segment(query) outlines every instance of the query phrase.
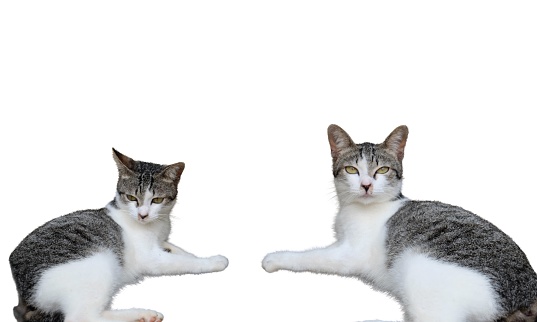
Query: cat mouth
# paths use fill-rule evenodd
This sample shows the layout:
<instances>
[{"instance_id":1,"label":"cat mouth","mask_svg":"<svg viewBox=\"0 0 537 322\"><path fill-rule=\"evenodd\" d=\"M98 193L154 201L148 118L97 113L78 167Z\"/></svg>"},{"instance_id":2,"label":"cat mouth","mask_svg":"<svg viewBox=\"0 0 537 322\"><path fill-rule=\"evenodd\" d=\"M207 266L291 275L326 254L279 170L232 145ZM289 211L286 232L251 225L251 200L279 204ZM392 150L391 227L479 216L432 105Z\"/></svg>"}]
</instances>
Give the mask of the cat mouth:
<instances>
[{"instance_id":1,"label":"cat mouth","mask_svg":"<svg viewBox=\"0 0 537 322\"><path fill-rule=\"evenodd\" d=\"M137 221L143 224L149 223L151 220L152 219L148 216L150 215L140 215L140 213L137 217Z\"/></svg>"}]
</instances>

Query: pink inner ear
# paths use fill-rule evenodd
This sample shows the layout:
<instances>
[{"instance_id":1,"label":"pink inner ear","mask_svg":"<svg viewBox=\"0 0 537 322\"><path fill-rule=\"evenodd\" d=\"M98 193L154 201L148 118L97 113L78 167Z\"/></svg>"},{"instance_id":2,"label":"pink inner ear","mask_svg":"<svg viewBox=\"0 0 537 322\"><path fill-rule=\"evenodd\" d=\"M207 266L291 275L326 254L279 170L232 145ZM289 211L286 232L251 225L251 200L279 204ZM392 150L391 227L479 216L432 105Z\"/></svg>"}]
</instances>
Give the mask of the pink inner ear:
<instances>
[{"instance_id":1,"label":"pink inner ear","mask_svg":"<svg viewBox=\"0 0 537 322\"><path fill-rule=\"evenodd\" d=\"M402 161L404 157L404 151L408 134L408 128L403 125L395 129L388 137L385 142L385 144L390 151L397 157L398 161Z\"/></svg>"},{"instance_id":2,"label":"pink inner ear","mask_svg":"<svg viewBox=\"0 0 537 322\"><path fill-rule=\"evenodd\" d=\"M333 159L336 159L340 154L342 150L354 144L352 140L348 134L342 129L338 126L333 124L328 127L328 136L329 142L331 149L331 154Z\"/></svg>"},{"instance_id":3,"label":"pink inner ear","mask_svg":"<svg viewBox=\"0 0 537 322\"><path fill-rule=\"evenodd\" d=\"M329 133L329 141L331 152L331 154L334 159L337 158L338 154L339 154L339 150L337 146L337 140L338 139L334 138L333 133Z\"/></svg>"},{"instance_id":4,"label":"pink inner ear","mask_svg":"<svg viewBox=\"0 0 537 322\"><path fill-rule=\"evenodd\" d=\"M178 183L180 179L182 173L184 169L184 163L180 162L168 166L164 169L162 173L165 177L171 181Z\"/></svg>"},{"instance_id":5,"label":"pink inner ear","mask_svg":"<svg viewBox=\"0 0 537 322\"><path fill-rule=\"evenodd\" d=\"M116 159L116 163L118 161L129 170L133 171L135 161L129 157L120 153L120 152L114 149L113 150L114 156Z\"/></svg>"},{"instance_id":6,"label":"pink inner ear","mask_svg":"<svg viewBox=\"0 0 537 322\"><path fill-rule=\"evenodd\" d=\"M337 152L333 150L335 149L331 148L331 154L332 158L335 158L333 159L337 158Z\"/></svg>"}]
</instances>

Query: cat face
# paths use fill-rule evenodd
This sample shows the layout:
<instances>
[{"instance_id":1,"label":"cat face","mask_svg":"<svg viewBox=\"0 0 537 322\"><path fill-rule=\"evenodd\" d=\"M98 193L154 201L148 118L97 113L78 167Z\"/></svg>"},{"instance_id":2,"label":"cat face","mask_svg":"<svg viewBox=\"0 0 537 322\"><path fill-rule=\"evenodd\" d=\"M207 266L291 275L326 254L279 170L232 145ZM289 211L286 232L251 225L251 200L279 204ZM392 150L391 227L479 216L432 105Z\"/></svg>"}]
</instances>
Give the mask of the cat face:
<instances>
[{"instance_id":1,"label":"cat face","mask_svg":"<svg viewBox=\"0 0 537 322\"><path fill-rule=\"evenodd\" d=\"M335 179L335 185L340 204L347 204L356 202L363 204L378 203L396 199L401 196L402 178L402 162L408 131L407 126L400 126L391 133L383 143L379 144L366 143L355 144L347 133L336 125L331 125L328 129L328 134L333 160L333 172Z\"/></svg>"},{"instance_id":2,"label":"cat face","mask_svg":"<svg viewBox=\"0 0 537 322\"><path fill-rule=\"evenodd\" d=\"M177 186L184 168L184 163L180 162L168 166L133 160L113 149L113 155L118 167L119 175L117 186L117 191L115 201L117 206L128 213L135 220L143 224L151 222L163 216L168 216L176 200L177 192Z\"/></svg>"}]
</instances>

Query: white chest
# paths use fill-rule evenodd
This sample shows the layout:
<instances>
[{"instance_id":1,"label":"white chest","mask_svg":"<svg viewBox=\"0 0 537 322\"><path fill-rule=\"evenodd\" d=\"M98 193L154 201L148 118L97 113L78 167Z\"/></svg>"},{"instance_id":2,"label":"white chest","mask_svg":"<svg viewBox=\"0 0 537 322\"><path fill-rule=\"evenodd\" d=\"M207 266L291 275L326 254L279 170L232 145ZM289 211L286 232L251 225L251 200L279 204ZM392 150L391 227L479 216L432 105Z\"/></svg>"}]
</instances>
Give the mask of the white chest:
<instances>
[{"instance_id":1,"label":"white chest","mask_svg":"<svg viewBox=\"0 0 537 322\"><path fill-rule=\"evenodd\" d=\"M341 208L336 218L335 227L337 240L347 249L349 259L357 274L363 277L380 289L384 289L390 284L386 264L386 250L385 246L386 234L386 223L391 216L399 209L404 201L399 200L387 203L363 205L359 204L348 205Z\"/></svg>"},{"instance_id":2,"label":"white chest","mask_svg":"<svg viewBox=\"0 0 537 322\"><path fill-rule=\"evenodd\" d=\"M167 240L170 229L168 221L157 221L146 224L141 224L133 220L127 215L118 210L112 210L110 213L111 217L121 226L124 245L123 257L124 263L123 264L126 282L140 280L143 269L143 264L151 260L153 254L157 252L161 251L161 247L163 241Z\"/></svg>"}]
</instances>

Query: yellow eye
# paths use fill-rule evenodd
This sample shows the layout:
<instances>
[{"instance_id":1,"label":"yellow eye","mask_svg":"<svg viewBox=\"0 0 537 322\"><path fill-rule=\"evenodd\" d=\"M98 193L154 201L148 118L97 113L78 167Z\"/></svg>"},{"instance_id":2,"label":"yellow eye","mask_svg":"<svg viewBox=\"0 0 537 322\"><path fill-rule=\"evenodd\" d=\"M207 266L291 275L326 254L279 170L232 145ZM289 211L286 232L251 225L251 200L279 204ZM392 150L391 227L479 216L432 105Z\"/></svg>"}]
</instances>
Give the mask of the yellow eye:
<instances>
[{"instance_id":1,"label":"yellow eye","mask_svg":"<svg viewBox=\"0 0 537 322\"><path fill-rule=\"evenodd\" d=\"M164 198L160 197L158 198L154 198L152 199L152 203L159 204L163 202Z\"/></svg>"},{"instance_id":2,"label":"yellow eye","mask_svg":"<svg viewBox=\"0 0 537 322\"><path fill-rule=\"evenodd\" d=\"M383 174L387 173L390 169L391 168L385 166L380 168L375 172L378 174Z\"/></svg>"},{"instance_id":3,"label":"yellow eye","mask_svg":"<svg viewBox=\"0 0 537 322\"><path fill-rule=\"evenodd\" d=\"M126 194L127 199L130 201L137 201L137 198L136 197L132 195Z\"/></svg>"},{"instance_id":4,"label":"yellow eye","mask_svg":"<svg viewBox=\"0 0 537 322\"><path fill-rule=\"evenodd\" d=\"M355 167L351 166L346 166L345 169L346 172L350 174L357 174L358 172L358 171Z\"/></svg>"}]
</instances>

